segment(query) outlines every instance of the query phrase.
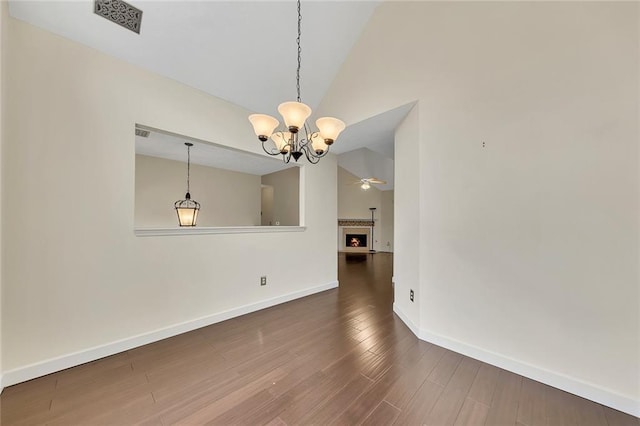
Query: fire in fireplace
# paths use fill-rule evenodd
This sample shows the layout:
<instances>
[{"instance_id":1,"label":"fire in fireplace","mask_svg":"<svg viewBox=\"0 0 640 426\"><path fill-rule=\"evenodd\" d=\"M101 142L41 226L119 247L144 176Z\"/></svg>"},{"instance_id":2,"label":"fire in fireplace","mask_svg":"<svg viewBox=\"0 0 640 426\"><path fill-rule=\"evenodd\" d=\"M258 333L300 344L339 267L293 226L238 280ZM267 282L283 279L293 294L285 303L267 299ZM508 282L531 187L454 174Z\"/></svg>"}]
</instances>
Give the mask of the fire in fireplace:
<instances>
[{"instance_id":1,"label":"fire in fireplace","mask_svg":"<svg viewBox=\"0 0 640 426\"><path fill-rule=\"evenodd\" d=\"M346 236L345 246L348 247L367 247L367 234L351 234L347 233Z\"/></svg>"}]
</instances>

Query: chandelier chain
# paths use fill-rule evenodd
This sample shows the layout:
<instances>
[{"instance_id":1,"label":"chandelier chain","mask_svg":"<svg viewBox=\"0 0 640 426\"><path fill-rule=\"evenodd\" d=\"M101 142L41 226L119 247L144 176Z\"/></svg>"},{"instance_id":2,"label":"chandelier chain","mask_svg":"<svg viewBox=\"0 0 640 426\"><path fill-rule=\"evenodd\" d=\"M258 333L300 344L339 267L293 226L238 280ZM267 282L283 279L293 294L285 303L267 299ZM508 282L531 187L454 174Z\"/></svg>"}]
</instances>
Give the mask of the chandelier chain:
<instances>
[{"instance_id":1,"label":"chandelier chain","mask_svg":"<svg viewBox=\"0 0 640 426\"><path fill-rule=\"evenodd\" d=\"M187 193L190 193L190 147L189 145L187 146L188 152L188 165L187 182Z\"/></svg>"},{"instance_id":2,"label":"chandelier chain","mask_svg":"<svg viewBox=\"0 0 640 426\"><path fill-rule=\"evenodd\" d=\"M330 147L334 142L340 132L345 129L345 123L334 117L322 117L316 121L319 131L314 131L308 126L307 120L311 114L311 109L308 105L302 104L301 93L301 58L302 54L301 43L302 23L301 0L297 0L297 36L296 41L297 47L296 82L297 102L286 102L277 107L285 122L285 131L274 132L279 125L279 121L273 117L262 114L253 114L249 116L249 120L252 124L257 135L262 144L262 148L267 154L275 156L282 155L284 163L289 163L292 157L296 162L304 155L310 163L315 164L323 157L328 154ZM305 120L299 120L304 115ZM265 146L270 139L270 144Z\"/></svg>"},{"instance_id":3,"label":"chandelier chain","mask_svg":"<svg viewBox=\"0 0 640 426\"><path fill-rule=\"evenodd\" d=\"M297 3L298 21L298 25L297 29L298 33L297 38L297 67L296 76L297 82L296 86L297 90L297 101L301 103L300 86L300 80L301 58L301 46L300 42L301 38L301 19L302 21L301 12L301 5L300 0L298 0Z\"/></svg>"}]
</instances>

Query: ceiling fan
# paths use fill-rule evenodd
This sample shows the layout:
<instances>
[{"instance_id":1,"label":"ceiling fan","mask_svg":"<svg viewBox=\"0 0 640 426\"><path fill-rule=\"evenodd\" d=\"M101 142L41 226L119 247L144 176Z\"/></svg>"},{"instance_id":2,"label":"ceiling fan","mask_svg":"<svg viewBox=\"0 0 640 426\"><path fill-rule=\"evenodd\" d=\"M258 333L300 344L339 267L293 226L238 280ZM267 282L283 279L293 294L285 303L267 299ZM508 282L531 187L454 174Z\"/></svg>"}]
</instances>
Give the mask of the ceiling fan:
<instances>
[{"instance_id":1,"label":"ceiling fan","mask_svg":"<svg viewBox=\"0 0 640 426\"><path fill-rule=\"evenodd\" d=\"M354 182L354 184L356 184L360 185L363 190L368 190L371 186L371 184L383 184L383 185L387 183L386 181L380 180L376 178L370 177L372 178L363 178L358 181Z\"/></svg>"}]
</instances>

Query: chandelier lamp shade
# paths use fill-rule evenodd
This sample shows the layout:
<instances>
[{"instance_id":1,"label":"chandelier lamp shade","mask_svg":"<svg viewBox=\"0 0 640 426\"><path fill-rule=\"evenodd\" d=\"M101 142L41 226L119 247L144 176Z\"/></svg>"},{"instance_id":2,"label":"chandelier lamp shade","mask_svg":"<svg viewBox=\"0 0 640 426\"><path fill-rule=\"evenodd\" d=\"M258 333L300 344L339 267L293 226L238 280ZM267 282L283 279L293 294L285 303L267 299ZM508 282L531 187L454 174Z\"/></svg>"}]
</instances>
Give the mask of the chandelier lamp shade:
<instances>
[{"instance_id":1,"label":"chandelier lamp shade","mask_svg":"<svg viewBox=\"0 0 640 426\"><path fill-rule=\"evenodd\" d=\"M200 207L200 203L191 199L190 190L190 148L194 145L189 142L185 142L187 149L187 192L186 191L185 199L176 201L174 205L178 218L180 227L192 227L196 226L197 218Z\"/></svg>"},{"instance_id":2,"label":"chandelier lamp shade","mask_svg":"<svg viewBox=\"0 0 640 426\"><path fill-rule=\"evenodd\" d=\"M329 147L335 142L339 135L345 128L345 123L337 118L329 117L323 117L316 120L317 131L312 131L306 123L312 113L312 109L307 105L301 102L300 85L301 51L300 43L301 33L301 13L300 0L297 1L298 21L296 86L297 90L297 101L290 101L282 103L278 106L278 112L282 116L285 126L285 130L277 130L280 123L276 118L263 114L253 114L248 117L258 138L261 142L263 150L270 155L282 155L286 164L293 158L296 162L304 155L310 163L316 163L329 152Z\"/></svg>"}]
</instances>

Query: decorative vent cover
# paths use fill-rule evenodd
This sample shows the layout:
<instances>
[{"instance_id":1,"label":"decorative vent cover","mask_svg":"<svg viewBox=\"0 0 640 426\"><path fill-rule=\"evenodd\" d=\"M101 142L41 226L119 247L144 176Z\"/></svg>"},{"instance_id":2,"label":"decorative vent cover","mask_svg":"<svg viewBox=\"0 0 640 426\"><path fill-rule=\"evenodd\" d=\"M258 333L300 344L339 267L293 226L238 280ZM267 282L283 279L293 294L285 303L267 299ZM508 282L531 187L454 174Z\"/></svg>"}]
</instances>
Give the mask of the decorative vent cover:
<instances>
[{"instance_id":1,"label":"decorative vent cover","mask_svg":"<svg viewBox=\"0 0 640 426\"><path fill-rule=\"evenodd\" d=\"M142 11L121 0L95 0L94 7L94 13L107 19L132 31L139 34L141 25Z\"/></svg>"},{"instance_id":2,"label":"decorative vent cover","mask_svg":"<svg viewBox=\"0 0 640 426\"><path fill-rule=\"evenodd\" d=\"M149 131L137 128L135 130L135 135L138 136L147 138L148 137L150 133Z\"/></svg>"}]
</instances>

